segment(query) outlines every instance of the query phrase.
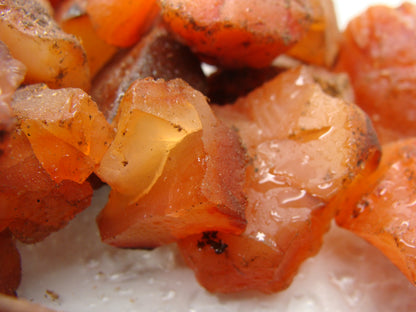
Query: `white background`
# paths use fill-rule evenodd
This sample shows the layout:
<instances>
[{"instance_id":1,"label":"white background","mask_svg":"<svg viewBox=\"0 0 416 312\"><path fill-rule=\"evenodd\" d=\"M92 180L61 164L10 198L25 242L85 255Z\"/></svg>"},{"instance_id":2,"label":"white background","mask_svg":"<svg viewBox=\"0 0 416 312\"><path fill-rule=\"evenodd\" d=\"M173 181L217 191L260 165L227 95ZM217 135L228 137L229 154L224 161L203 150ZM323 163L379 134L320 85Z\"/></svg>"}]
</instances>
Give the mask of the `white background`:
<instances>
[{"instance_id":1,"label":"white background","mask_svg":"<svg viewBox=\"0 0 416 312\"><path fill-rule=\"evenodd\" d=\"M386 4L392 6L398 6L405 1L393 0L382 1L372 0L335 0L334 3L336 10L339 24L342 29L346 26L347 22L353 17L359 13L364 11L368 6L376 4ZM414 3L416 1L407 1Z\"/></svg>"}]
</instances>

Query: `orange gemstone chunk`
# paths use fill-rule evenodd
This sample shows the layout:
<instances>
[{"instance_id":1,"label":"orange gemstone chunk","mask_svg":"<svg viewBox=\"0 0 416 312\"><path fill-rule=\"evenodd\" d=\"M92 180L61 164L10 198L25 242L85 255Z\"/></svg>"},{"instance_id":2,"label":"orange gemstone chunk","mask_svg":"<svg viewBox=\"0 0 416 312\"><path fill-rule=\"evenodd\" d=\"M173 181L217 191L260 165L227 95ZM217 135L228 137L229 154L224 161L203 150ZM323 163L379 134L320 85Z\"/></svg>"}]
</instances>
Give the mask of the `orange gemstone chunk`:
<instances>
[{"instance_id":1,"label":"orange gemstone chunk","mask_svg":"<svg viewBox=\"0 0 416 312\"><path fill-rule=\"evenodd\" d=\"M96 169L113 138L113 131L96 105L86 93L80 89L68 88L55 90L48 88L44 85L39 84L28 86L17 91L13 97L12 108L19 121L20 128L26 135L36 156L43 167L55 181L59 183L64 180L70 180L80 183L84 182L92 172Z\"/></svg>"},{"instance_id":2,"label":"orange gemstone chunk","mask_svg":"<svg viewBox=\"0 0 416 312\"><path fill-rule=\"evenodd\" d=\"M291 70L279 75L231 105L215 107L217 116L238 130L250 158L246 176L245 187L248 203L246 211L247 227L243 234L235 235L218 230L195 235L179 241L179 246L184 259L194 271L199 282L211 292L235 292L245 290L257 290L267 293L275 292L288 287L303 261L317 252L322 244L322 237L328 229L335 210L329 204L338 192L362 175L375 169L379 158L379 147L374 131L365 114L356 106L326 95L314 81L306 67Z\"/></svg>"},{"instance_id":3,"label":"orange gemstone chunk","mask_svg":"<svg viewBox=\"0 0 416 312\"><path fill-rule=\"evenodd\" d=\"M392 8L385 6L375 6L370 8L349 23L344 33L336 70L348 72L356 95L356 103L366 111L372 120L381 142L386 143L402 138L416 136L416 129L415 125L416 117L416 5L408 2L396 8Z\"/></svg>"},{"instance_id":4,"label":"orange gemstone chunk","mask_svg":"<svg viewBox=\"0 0 416 312\"><path fill-rule=\"evenodd\" d=\"M154 22L158 15L160 10L157 0L152 0L87 0L87 5L86 9L95 30L100 37L109 44L124 47L130 46L137 42L141 37L150 27Z\"/></svg>"},{"instance_id":5,"label":"orange gemstone chunk","mask_svg":"<svg viewBox=\"0 0 416 312\"><path fill-rule=\"evenodd\" d=\"M335 13L334 5L332 0L312 0L314 13L312 15L313 21L306 35L299 40L286 54L307 63L325 67L331 67L333 64L338 53L339 48L340 32L337 23L337 19Z\"/></svg>"},{"instance_id":6,"label":"orange gemstone chunk","mask_svg":"<svg viewBox=\"0 0 416 312\"><path fill-rule=\"evenodd\" d=\"M0 20L0 38L9 48L13 57L22 62L27 68L27 73L25 77L25 83L46 83L50 88L73 87L77 87L87 91L90 87L90 74L85 52L80 42L75 36L65 33L54 20L47 8L38 1L34 0L5 0L0 7L0 13L2 17Z\"/></svg>"},{"instance_id":7,"label":"orange gemstone chunk","mask_svg":"<svg viewBox=\"0 0 416 312\"><path fill-rule=\"evenodd\" d=\"M359 183L354 184L343 192L336 204L339 210L336 218L337 224L353 232L366 240L381 250L405 275L411 282L416 285L416 192L416 139L411 138L384 144L380 167L374 172L366 177Z\"/></svg>"},{"instance_id":8,"label":"orange gemstone chunk","mask_svg":"<svg viewBox=\"0 0 416 312\"><path fill-rule=\"evenodd\" d=\"M67 224L76 214L89 206L92 196L92 189L88 182L81 184L66 180L56 183L43 168L34 154L30 144L24 133L17 129L11 136L4 154L0 163L0 230L8 227L19 240L28 243L32 243L42 240L51 233L58 230Z\"/></svg>"},{"instance_id":9,"label":"orange gemstone chunk","mask_svg":"<svg viewBox=\"0 0 416 312\"><path fill-rule=\"evenodd\" d=\"M289 49L307 33L312 23L315 11L314 7L318 4L313 1L304 0L300 1L278 1L270 0L259 2L251 0L232 1L178 0L161 0L161 4L163 20L182 42L186 43L204 62L226 67L251 67L260 68L269 65L275 57Z\"/></svg>"},{"instance_id":10,"label":"orange gemstone chunk","mask_svg":"<svg viewBox=\"0 0 416 312\"><path fill-rule=\"evenodd\" d=\"M245 169L245 154L237 135L214 116L203 95L179 79L166 82L162 80L145 79L136 81L126 93L121 102L116 120L118 131L113 143L104 157L97 174L113 188L107 205L98 217L98 223L103 241L119 247L129 247L152 248L201 231L219 228L225 232L239 233L243 231L245 226L244 212L246 205L245 197L242 189Z\"/></svg>"},{"instance_id":11,"label":"orange gemstone chunk","mask_svg":"<svg viewBox=\"0 0 416 312\"><path fill-rule=\"evenodd\" d=\"M79 38L85 51L88 62L91 77L93 78L96 74L111 58L119 49L115 46L107 43L100 37L98 35L94 29L90 18L86 12L87 0L65 0L59 7L55 14L55 19L63 30L68 34L72 34Z\"/></svg>"}]
</instances>

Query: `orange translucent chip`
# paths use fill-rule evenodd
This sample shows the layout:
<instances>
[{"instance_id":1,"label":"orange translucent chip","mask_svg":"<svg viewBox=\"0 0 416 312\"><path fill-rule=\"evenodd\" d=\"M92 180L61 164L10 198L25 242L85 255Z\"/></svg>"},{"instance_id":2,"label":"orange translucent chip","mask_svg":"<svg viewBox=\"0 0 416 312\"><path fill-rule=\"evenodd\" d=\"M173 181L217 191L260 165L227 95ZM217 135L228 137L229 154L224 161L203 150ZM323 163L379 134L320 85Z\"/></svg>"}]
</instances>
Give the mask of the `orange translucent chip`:
<instances>
[{"instance_id":1,"label":"orange translucent chip","mask_svg":"<svg viewBox=\"0 0 416 312\"><path fill-rule=\"evenodd\" d=\"M356 103L368 113L376 129L381 142L386 143L402 138L416 136L415 122L416 118L416 5L408 2L396 8L384 6L373 6L354 19L350 21L344 33L336 68L339 71L344 71L349 74L355 93Z\"/></svg>"},{"instance_id":2,"label":"orange translucent chip","mask_svg":"<svg viewBox=\"0 0 416 312\"><path fill-rule=\"evenodd\" d=\"M106 43L103 39L98 36L92 25L90 18L86 12L86 7L87 3L86 0L68 0L63 2L55 13L55 18L63 30L68 33L74 35L79 38L85 50L90 70L91 77L94 77L104 64L117 52L118 48L113 45Z\"/></svg>"},{"instance_id":3,"label":"orange translucent chip","mask_svg":"<svg viewBox=\"0 0 416 312\"><path fill-rule=\"evenodd\" d=\"M0 200L1 204L0 215L0 230L9 227L14 236L25 243L32 243L42 240L51 233L64 227L75 215L89 206L92 196L92 189L88 182L81 184L66 180L56 184L42 167L35 155L28 140L22 131L16 130L11 136L4 154L0 163Z\"/></svg>"},{"instance_id":4,"label":"orange translucent chip","mask_svg":"<svg viewBox=\"0 0 416 312\"><path fill-rule=\"evenodd\" d=\"M306 35L299 40L286 54L307 63L321 66L330 67L332 66L339 51L340 32L338 26L333 1L331 0L313 0L314 4L313 8L315 13L312 16L313 21Z\"/></svg>"},{"instance_id":5,"label":"orange translucent chip","mask_svg":"<svg viewBox=\"0 0 416 312\"><path fill-rule=\"evenodd\" d=\"M316 3L307 0L299 1L276 1L272 0L262 1L260 5L257 1L250 0L232 1L178 0L161 0L162 18L180 40L185 43L206 62L225 67L243 67L247 66L259 68L269 65L275 57L289 49L306 34L312 22Z\"/></svg>"},{"instance_id":6,"label":"orange translucent chip","mask_svg":"<svg viewBox=\"0 0 416 312\"><path fill-rule=\"evenodd\" d=\"M157 0L137 0L133 1L129 0L87 0L87 12L91 19L92 24L98 35L108 43L114 45L124 47L130 46L139 40L143 34L147 31L159 14L159 6Z\"/></svg>"},{"instance_id":7,"label":"orange translucent chip","mask_svg":"<svg viewBox=\"0 0 416 312\"><path fill-rule=\"evenodd\" d=\"M97 174L112 187L109 201L97 219L103 241L112 245L122 247L153 248L205 230L220 229L226 232L239 233L245 228L244 212L246 205L245 197L242 189L245 169L245 155L237 135L214 116L204 96L181 80L177 79L166 82L162 80L145 79L136 81L128 90L122 100L116 120L118 131L112 144L104 157Z\"/></svg>"},{"instance_id":8,"label":"orange translucent chip","mask_svg":"<svg viewBox=\"0 0 416 312\"><path fill-rule=\"evenodd\" d=\"M336 217L337 224L353 232L366 240L378 248L403 272L410 282L416 285L416 233L415 229L416 211L416 138L411 138L404 140L392 142L383 146L383 153L379 168L374 172L366 177L359 183L355 183L344 191L339 199L335 204L338 209L338 213Z\"/></svg>"},{"instance_id":9,"label":"orange translucent chip","mask_svg":"<svg viewBox=\"0 0 416 312\"><path fill-rule=\"evenodd\" d=\"M56 90L50 89L43 85L30 85L16 92L13 99L12 107L19 121L20 129L26 134L39 161L52 178L58 183L64 180L70 180L80 183L84 182L92 172L96 169L113 138L113 131L96 105L86 93L80 89L68 88Z\"/></svg>"},{"instance_id":10,"label":"orange translucent chip","mask_svg":"<svg viewBox=\"0 0 416 312\"><path fill-rule=\"evenodd\" d=\"M44 7L41 2L34 0L5 0L0 7L0 12L2 16L0 20L0 38L9 48L13 57L24 63L27 69L25 80L25 84L38 83L46 83L50 88L73 87L79 87L86 91L90 88L90 74L85 52L79 40L74 36L66 33L60 28L51 15L51 12Z\"/></svg>"},{"instance_id":11,"label":"orange translucent chip","mask_svg":"<svg viewBox=\"0 0 416 312\"><path fill-rule=\"evenodd\" d=\"M244 187L248 203L246 211L247 227L241 235L235 235L218 230L194 235L179 241L179 248L185 260L194 271L199 282L209 291L226 293L247 290L256 290L268 293L279 291L288 287L303 261L317 253L322 243L322 237L328 229L334 214L334 207L329 204L336 194L353 181L374 170L378 163L380 151L374 131L365 114L356 106L326 95L314 81L307 68L298 68L283 73L230 105L215 107L214 111L224 121L237 130L250 158Z\"/></svg>"}]
</instances>

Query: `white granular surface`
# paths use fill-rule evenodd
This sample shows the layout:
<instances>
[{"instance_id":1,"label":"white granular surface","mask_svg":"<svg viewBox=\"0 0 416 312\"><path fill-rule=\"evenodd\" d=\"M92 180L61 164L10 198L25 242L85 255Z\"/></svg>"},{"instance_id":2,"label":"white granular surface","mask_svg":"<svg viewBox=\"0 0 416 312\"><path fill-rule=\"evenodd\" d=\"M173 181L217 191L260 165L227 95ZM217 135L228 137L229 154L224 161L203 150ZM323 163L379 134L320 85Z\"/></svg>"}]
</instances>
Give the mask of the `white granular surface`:
<instances>
[{"instance_id":1,"label":"white granular surface","mask_svg":"<svg viewBox=\"0 0 416 312\"><path fill-rule=\"evenodd\" d=\"M350 233L334 226L326 236L322 249L317 256L306 261L289 289L273 295L266 295L255 293L247 293L235 295L212 295L199 286L194 277L193 272L184 265L174 245L162 247L152 251L134 250L122 250L102 244L95 223L95 216L104 205L108 194L108 188L103 188L96 193L91 207L82 213L65 229L52 235L42 242L34 245L19 245L23 261L23 280L18 292L20 296L62 311L75 312L192 311L223 311L248 312L259 311L324 312L343 312L364 311L369 312L416 311L416 290L398 270L376 249Z\"/></svg>"}]
</instances>

